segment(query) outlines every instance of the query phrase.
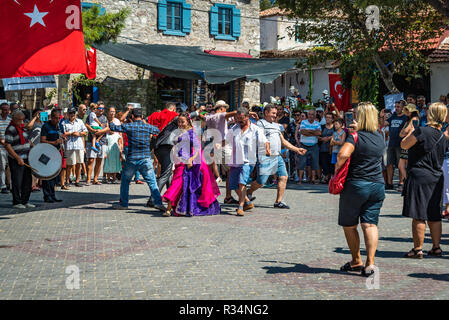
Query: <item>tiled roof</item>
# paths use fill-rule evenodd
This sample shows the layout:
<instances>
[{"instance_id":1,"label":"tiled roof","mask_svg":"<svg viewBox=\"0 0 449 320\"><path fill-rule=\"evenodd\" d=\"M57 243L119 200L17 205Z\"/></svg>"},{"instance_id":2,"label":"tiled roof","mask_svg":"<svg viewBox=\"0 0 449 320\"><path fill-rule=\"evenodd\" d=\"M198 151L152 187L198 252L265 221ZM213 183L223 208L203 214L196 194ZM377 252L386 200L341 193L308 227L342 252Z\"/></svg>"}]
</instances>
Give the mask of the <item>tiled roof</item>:
<instances>
[{"instance_id":1,"label":"tiled roof","mask_svg":"<svg viewBox=\"0 0 449 320\"><path fill-rule=\"evenodd\" d=\"M439 47L439 48L433 51L429 56L429 62L434 63L449 62L449 42L447 42Z\"/></svg>"},{"instance_id":2,"label":"tiled roof","mask_svg":"<svg viewBox=\"0 0 449 320\"><path fill-rule=\"evenodd\" d=\"M281 9L277 7L274 7L260 12L260 17L267 17L279 15L285 16L289 14L288 10L286 9Z\"/></svg>"}]
</instances>

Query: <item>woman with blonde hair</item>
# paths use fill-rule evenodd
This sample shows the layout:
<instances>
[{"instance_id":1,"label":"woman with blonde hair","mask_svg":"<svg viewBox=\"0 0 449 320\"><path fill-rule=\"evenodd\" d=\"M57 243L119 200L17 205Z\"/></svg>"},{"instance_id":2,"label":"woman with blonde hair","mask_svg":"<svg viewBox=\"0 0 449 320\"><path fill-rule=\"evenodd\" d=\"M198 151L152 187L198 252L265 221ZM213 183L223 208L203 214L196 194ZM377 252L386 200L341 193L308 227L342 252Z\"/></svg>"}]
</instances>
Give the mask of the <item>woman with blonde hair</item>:
<instances>
[{"instance_id":1,"label":"woman with blonde hair","mask_svg":"<svg viewBox=\"0 0 449 320\"><path fill-rule=\"evenodd\" d=\"M429 108L427 127L420 127L411 131L401 142L401 148L409 150L408 155L407 179L404 183L404 189L402 194L404 198L404 202L402 215L413 219L412 224L412 230L414 246L404 257L411 258L423 259L423 246L426 227L426 220L429 227L433 245L432 249L428 251L428 255L433 256L441 256L442 252L440 244L442 229L440 204L441 204L444 182L442 167L446 150L448 146L448 142L449 136L447 132L442 133L441 130L447 115L447 108L445 104L440 102L432 104Z\"/></svg>"},{"instance_id":2,"label":"woman with blonde hair","mask_svg":"<svg viewBox=\"0 0 449 320\"><path fill-rule=\"evenodd\" d=\"M344 187L340 195L338 224L343 227L347 242L352 255L352 260L341 267L340 271L361 271L362 275L369 276L373 274L375 269L374 259L378 241L378 231L377 227L379 215L385 196L385 186L382 171L382 160L385 149L385 142L383 137L378 131L378 110L371 102L363 102L358 105L356 113L356 119L353 123L345 143L339 151L335 168L336 172L350 157L350 163ZM360 254L360 240L357 228L360 221L364 236L367 255L367 259L364 267ZM358 135L356 141L353 133L354 129Z\"/></svg>"}]
</instances>

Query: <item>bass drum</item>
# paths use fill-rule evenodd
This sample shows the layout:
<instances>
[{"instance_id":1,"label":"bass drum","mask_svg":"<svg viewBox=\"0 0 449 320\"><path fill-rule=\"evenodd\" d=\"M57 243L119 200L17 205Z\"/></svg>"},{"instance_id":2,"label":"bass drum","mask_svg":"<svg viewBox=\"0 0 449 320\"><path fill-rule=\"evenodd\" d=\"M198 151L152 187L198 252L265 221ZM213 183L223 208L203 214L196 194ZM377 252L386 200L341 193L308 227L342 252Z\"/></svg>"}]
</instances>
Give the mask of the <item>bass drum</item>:
<instances>
[{"instance_id":1,"label":"bass drum","mask_svg":"<svg viewBox=\"0 0 449 320\"><path fill-rule=\"evenodd\" d=\"M29 164L32 168L32 174L37 178L44 180L50 180L56 177L60 173L62 165L62 158L60 152L57 148L52 145L45 143L39 143L30 150L29 157Z\"/></svg>"}]
</instances>

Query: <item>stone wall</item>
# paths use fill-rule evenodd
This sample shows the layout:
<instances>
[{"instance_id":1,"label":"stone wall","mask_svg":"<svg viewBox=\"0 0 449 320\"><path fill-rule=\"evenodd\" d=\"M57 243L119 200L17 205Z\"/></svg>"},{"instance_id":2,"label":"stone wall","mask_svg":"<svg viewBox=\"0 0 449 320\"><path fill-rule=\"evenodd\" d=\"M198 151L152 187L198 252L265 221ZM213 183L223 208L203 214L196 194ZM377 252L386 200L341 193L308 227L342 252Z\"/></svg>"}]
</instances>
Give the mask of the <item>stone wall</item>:
<instances>
[{"instance_id":1,"label":"stone wall","mask_svg":"<svg viewBox=\"0 0 449 320\"><path fill-rule=\"evenodd\" d=\"M193 46L199 46L204 50L210 50L233 51L252 54L255 58L259 56L260 47L259 0L226 0L222 1L194 0L185 0L192 7L191 16L191 32L184 37L164 35L157 28L157 0L147 1L130 0L126 1L108 0L99 0L95 2L106 8L107 12L116 12L120 9L127 7L132 11L126 22L126 27L121 34L118 42L135 43L161 44ZM128 83L141 84L136 102L148 101L149 88L152 86L148 83L151 72L146 71L142 81L136 71L136 66L97 51L97 81L103 83L117 92L117 98L109 97L103 97L100 91L100 98L112 104L118 104ZM216 40L209 33L209 12L214 3L223 3L232 4L241 10L241 35L239 39L234 41L222 40ZM245 94L250 95L251 100L257 100L254 93L257 89L250 90L245 87L241 92L242 96L240 100L244 98ZM255 82L248 87L259 87L259 82ZM132 87L130 93L135 91Z\"/></svg>"}]
</instances>

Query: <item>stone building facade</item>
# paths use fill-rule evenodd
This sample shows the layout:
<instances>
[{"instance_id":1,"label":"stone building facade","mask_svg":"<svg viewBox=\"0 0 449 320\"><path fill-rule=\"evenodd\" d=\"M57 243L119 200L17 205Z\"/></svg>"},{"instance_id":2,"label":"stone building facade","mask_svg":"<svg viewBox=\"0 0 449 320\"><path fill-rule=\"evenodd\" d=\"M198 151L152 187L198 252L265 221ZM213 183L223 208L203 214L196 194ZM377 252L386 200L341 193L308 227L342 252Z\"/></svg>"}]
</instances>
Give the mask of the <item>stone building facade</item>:
<instances>
[{"instance_id":1,"label":"stone building facade","mask_svg":"<svg viewBox=\"0 0 449 320\"><path fill-rule=\"evenodd\" d=\"M191 21L190 32L182 36L165 34L158 26L159 12L158 7L160 0L129 0L125 1L109 0L99 0L94 2L105 8L107 12L115 12L126 7L132 11L126 20L126 25L117 42L130 43L161 44L185 46L198 46L204 50L229 51L249 54L254 57L259 57L260 45L259 0L219 0L215 1L203 0L178 0L190 6ZM183 94L183 102L190 106L194 101L194 94L197 90L198 80L185 80L171 81L167 77L156 75L149 71L97 51L97 76L96 81L100 82L99 98L112 105L122 106L128 101L139 102L148 107L148 112L161 108L162 100L158 91L161 87L159 81L170 83L166 85L175 93ZM221 40L211 34L210 27L210 13L212 6L217 4L231 5L240 10L240 36L234 40ZM229 103L235 106L244 99L248 99L252 103L260 103L260 86L258 82L247 82L242 79L221 86L208 86L207 90L210 90L229 93L228 97L222 97Z\"/></svg>"}]
</instances>

